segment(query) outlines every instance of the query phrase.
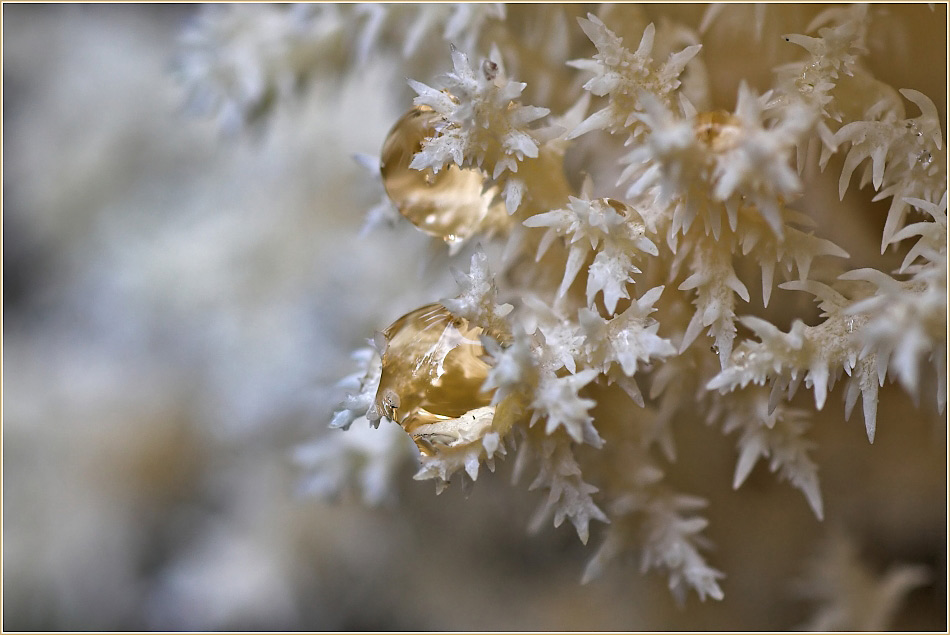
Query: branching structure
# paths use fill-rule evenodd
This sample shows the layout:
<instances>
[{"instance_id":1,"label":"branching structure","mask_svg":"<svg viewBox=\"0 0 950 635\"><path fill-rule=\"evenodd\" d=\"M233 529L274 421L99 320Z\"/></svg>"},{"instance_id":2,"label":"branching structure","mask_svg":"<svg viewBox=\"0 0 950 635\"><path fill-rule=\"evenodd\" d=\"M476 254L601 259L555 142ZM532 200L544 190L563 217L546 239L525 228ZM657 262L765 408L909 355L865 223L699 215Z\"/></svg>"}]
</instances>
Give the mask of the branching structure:
<instances>
[{"instance_id":1,"label":"branching structure","mask_svg":"<svg viewBox=\"0 0 950 635\"><path fill-rule=\"evenodd\" d=\"M415 150L396 174L383 157L383 182L413 177L413 186L387 190L393 206L467 260L457 275L460 291L424 316L397 321L356 359L363 365L331 427L347 429L387 419L404 426L422 451L417 479L475 481L482 466L515 455L515 474L534 471L529 487L545 492L536 522L570 520L582 542L601 536L583 578L592 579L620 554L637 553L644 570L659 569L676 596L723 599L722 572L708 560L704 499L676 489L667 477L677 466L674 421L697 418L738 436L733 488L740 488L761 458L778 478L799 489L819 520L825 513L809 429L832 395L840 395L848 418L860 395L867 440L875 439L879 397L888 378L925 407L943 413L946 405L947 163L939 115L930 97L910 87L890 88L864 64L872 12L860 5L823 10L801 34L783 34L789 63L776 65L773 83L762 91L740 81L733 108L714 110L701 36L684 25L650 23L634 6L575 15L561 7L524 24L494 5L442 6L410 18L406 6L380 5L371 7L313 9L321 26L335 18L360 33L358 56L389 49L402 24L413 23L400 52L411 62L427 29L445 33L443 75L408 80L416 95L411 111L428 122L422 131L395 126L390 137ZM848 266L850 253L823 234L836 212L799 207L816 167L840 165L839 196L855 181L869 201L891 199L880 245L905 254L898 270ZM446 187L451 170L478 180L477 196L492 192L486 205L504 205L503 223L476 204L454 206L440 235L406 213L432 187ZM325 490L339 490L355 468L344 460L360 444L336 445L330 434L301 455ZM254 86L237 86L221 116L250 118L260 112L271 93L300 75L273 74L264 65ZM380 434L380 446L360 457L371 500L380 499L379 478L396 460L413 460L400 435ZM281 37L283 46L306 54L338 45L334 29L320 27ZM821 314L787 318L772 300L789 291L814 295ZM597 403L625 400L627 420L599 420L594 414ZM801 384L814 395L813 409L795 397ZM289 10L282 30L304 18ZM579 167L571 152L589 156L598 155ZM725 19L719 6L703 22ZM406 348L403 337L426 344ZM637 45L617 33L637 34Z\"/></svg>"}]
</instances>

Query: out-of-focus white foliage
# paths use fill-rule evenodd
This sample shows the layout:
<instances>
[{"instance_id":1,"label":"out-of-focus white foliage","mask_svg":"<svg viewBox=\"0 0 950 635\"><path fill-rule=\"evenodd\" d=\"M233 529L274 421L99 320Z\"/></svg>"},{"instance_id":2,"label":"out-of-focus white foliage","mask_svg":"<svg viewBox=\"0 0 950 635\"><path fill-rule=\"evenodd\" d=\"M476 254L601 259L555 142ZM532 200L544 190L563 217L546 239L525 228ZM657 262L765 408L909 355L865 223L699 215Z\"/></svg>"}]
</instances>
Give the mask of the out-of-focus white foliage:
<instances>
[{"instance_id":1,"label":"out-of-focus white foliage","mask_svg":"<svg viewBox=\"0 0 950 635\"><path fill-rule=\"evenodd\" d=\"M724 596L717 580L724 577L723 573L710 567L700 553L700 548L709 548L709 542L700 534L708 524L707 519L686 513L706 507L706 502L698 497L679 495L669 495L650 498L644 501L629 501L630 510L644 514L643 527L645 548L641 559L641 571L653 568L663 568L669 571L669 591L681 602L685 601L687 591L694 590L703 601L707 596L720 601Z\"/></svg>"},{"instance_id":2,"label":"out-of-focus white foliage","mask_svg":"<svg viewBox=\"0 0 950 635\"><path fill-rule=\"evenodd\" d=\"M780 405L770 411L767 395L754 389L734 393L733 399L717 403L709 415L711 422L721 418L723 431L728 434L740 430L741 434L737 443L739 454L733 479L733 488L738 488L744 483L759 460L768 458L770 470L789 482L803 493L818 519L823 519L823 506L816 465L809 455L816 446L804 436L809 424L807 412Z\"/></svg>"},{"instance_id":3,"label":"out-of-focus white foliage","mask_svg":"<svg viewBox=\"0 0 950 635\"><path fill-rule=\"evenodd\" d=\"M497 304L497 288L488 266L487 256L479 249L472 257L469 274L455 269L454 273L461 290L457 297L443 300L442 304L455 315L466 319L491 333L507 333L504 318L513 308L510 304Z\"/></svg>"},{"instance_id":4,"label":"out-of-focus white foliage","mask_svg":"<svg viewBox=\"0 0 950 635\"><path fill-rule=\"evenodd\" d=\"M363 65L374 55L400 55L407 58L422 56L421 43L436 37L446 44L453 43L467 51L475 46L486 21L504 19L504 5L495 3L444 5L423 8L415 5L385 4L267 4L247 3L233 6L205 6L184 32L175 69L189 93L189 107L203 114L213 114L225 131L235 132L247 125L259 123L270 116L276 106L302 92L305 86L321 75L338 76L351 65ZM388 42L396 37L400 43L394 48Z\"/></svg>"},{"instance_id":5,"label":"out-of-focus white foliage","mask_svg":"<svg viewBox=\"0 0 950 635\"><path fill-rule=\"evenodd\" d=\"M508 396L520 393L528 394L537 383L538 365L536 350L527 336L516 334L511 345L503 347L491 337L484 336L482 342L493 363L483 386L484 390L495 390L491 404L496 405Z\"/></svg>"},{"instance_id":6,"label":"out-of-focus white foliage","mask_svg":"<svg viewBox=\"0 0 950 635\"><path fill-rule=\"evenodd\" d=\"M359 365L359 370L341 380L338 385L349 390L339 409L335 412L330 424L330 428L337 428L348 429L355 420L368 414L374 421L379 419L373 416L374 398L379 385L382 368L380 354L376 349L367 347L354 352L352 357Z\"/></svg>"},{"instance_id":7,"label":"out-of-focus white foliage","mask_svg":"<svg viewBox=\"0 0 950 635\"><path fill-rule=\"evenodd\" d=\"M190 107L202 113L214 113L223 129L235 131L259 118L278 101L289 98L320 65L329 71L345 52L347 17L338 5L287 5L281 7L250 3L231 7L208 5L183 35L183 51L177 63L177 70L190 90Z\"/></svg>"},{"instance_id":8,"label":"out-of-focus white foliage","mask_svg":"<svg viewBox=\"0 0 950 635\"><path fill-rule=\"evenodd\" d=\"M803 577L796 585L801 595L817 604L815 612L809 621L800 627L806 631L882 631L887 629L907 593L927 583L931 577L925 566L900 563L892 565L885 571L879 573L861 559L856 546L848 536L839 531L831 534L819 553L809 562Z\"/></svg>"},{"instance_id":9,"label":"out-of-focus white foliage","mask_svg":"<svg viewBox=\"0 0 950 635\"><path fill-rule=\"evenodd\" d=\"M814 122L813 112L803 105L790 107L778 123L765 128L763 109L759 98L743 83L739 90L735 115L739 122L739 132L726 150L717 155L714 173L715 183L712 193L717 200L724 201L737 194L755 204L776 233L781 233L780 200L789 200L798 196L801 184L790 164L791 150L811 128Z\"/></svg>"},{"instance_id":10,"label":"out-of-focus white foliage","mask_svg":"<svg viewBox=\"0 0 950 635\"><path fill-rule=\"evenodd\" d=\"M361 24L360 35L356 48L359 60L364 60L373 52L379 49L388 37L396 34L402 42L397 51L403 58L413 58L425 53L427 44L434 38L441 37L444 42L452 42L464 50L469 50L475 46L487 21L505 19L505 5L498 3L474 3L442 4L423 10L410 4L365 3L353 6L355 14L366 17Z\"/></svg>"},{"instance_id":11,"label":"out-of-focus white foliage","mask_svg":"<svg viewBox=\"0 0 950 635\"><path fill-rule=\"evenodd\" d=\"M294 453L294 462L310 476L300 484L300 491L304 494L334 499L345 492L352 491L368 505L377 505L395 500L395 475L413 453L413 446L399 427L388 421L371 427L370 422L363 416L354 421L354 425L346 427L352 434L332 435L327 439L298 447Z\"/></svg>"},{"instance_id":12,"label":"out-of-focus white foliage","mask_svg":"<svg viewBox=\"0 0 950 635\"><path fill-rule=\"evenodd\" d=\"M867 54L866 40L869 23L867 5L855 4L847 8L834 8L824 11L815 17L805 30L811 32L818 31L817 37L799 34L787 34L784 39L805 49L811 55L808 59L783 65L776 69L779 80L779 89L776 104L785 105L801 102L823 119L818 124L818 132L822 141L832 149L836 144L827 120L840 123L843 116L840 107L835 101L835 89L843 76L852 77L857 73L863 77L865 73L860 68L858 62L861 56ZM799 146L799 172L802 168L804 147Z\"/></svg>"},{"instance_id":13,"label":"out-of-focus white foliage","mask_svg":"<svg viewBox=\"0 0 950 635\"><path fill-rule=\"evenodd\" d=\"M572 453L569 441L562 436L544 439L536 444L522 443L522 452L527 453L529 446L540 466L539 473L529 486L530 490L541 488L547 490L546 500L536 513L531 526L536 532L552 515L555 526L559 526L566 517L572 522L582 543L587 543L589 535L589 525L591 520L610 522L607 517L590 496L598 491L596 487L584 481L581 469ZM519 456L519 460L526 460Z\"/></svg>"}]
</instances>

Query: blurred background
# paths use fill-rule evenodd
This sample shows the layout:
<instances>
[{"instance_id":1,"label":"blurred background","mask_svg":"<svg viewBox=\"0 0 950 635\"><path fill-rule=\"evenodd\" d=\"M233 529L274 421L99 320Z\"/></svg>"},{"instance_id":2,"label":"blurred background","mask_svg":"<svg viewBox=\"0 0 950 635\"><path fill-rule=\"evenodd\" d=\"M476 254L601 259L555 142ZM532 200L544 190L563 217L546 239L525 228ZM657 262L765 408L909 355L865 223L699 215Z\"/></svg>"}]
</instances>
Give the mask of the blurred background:
<instances>
[{"instance_id":1,"label":"blurred background","mask_svg":"<svg viewBox=\"0 0 950 635\"><path fill-rule=\"evenodd\" d=\"M376 155L389 128L412 101L401 66L381 55L354 72L311 82L258 128L227 136L214 121L185 112L186 95L174 72L182 38L199 5L13 5L3 6L3 626L5 630L542 630L788 629L807 619L808 605L795 599L794 580L814 551L812 541L834 530L847 532L881 571L894 561L923 563L934 580L911 593L895 624L906 629L946 629L946 437L938 414L914 408L898 389L882 400L877 443L868 446L859 417L843 427L840 402L827 407L819 454L827 520L817 524L798 494L759 467L740 492L730 491L734 442L705 427L681 441L680 462L697 461L688 489L711 499L712 564L727 571L724 603L675 605L660 575L641 576L634 562L582 587L578 582L590 549L580 545L571 527L525 532L540 497L510 484L510 465L482 477L470 494L453 487L436 498L432 483L413 481L411 464L393 475L399 495L372 509L350 494L329 502L300 495L301 473L292 459L295 448L324 431L342 392L333 384L356 368L348 356L376 331L417 306L455 293L444 247L403 225L360 234L367 211L382 198L379 182L352 158L357 153ZM898 17L922 28L923 44L912 29L872 50L879 77L921 90L940 103L946 92L945 5L934 16L921 4L919 12ZM942 36L933 65L906 63ZM696 28L701 9L670 9L670 14ZM719 69L733 69L718 39L704 54L723 56ZM715 79L732 95L738 79ZM805 15L787 29L801 33Z\"/></svg>"}]
</instances>

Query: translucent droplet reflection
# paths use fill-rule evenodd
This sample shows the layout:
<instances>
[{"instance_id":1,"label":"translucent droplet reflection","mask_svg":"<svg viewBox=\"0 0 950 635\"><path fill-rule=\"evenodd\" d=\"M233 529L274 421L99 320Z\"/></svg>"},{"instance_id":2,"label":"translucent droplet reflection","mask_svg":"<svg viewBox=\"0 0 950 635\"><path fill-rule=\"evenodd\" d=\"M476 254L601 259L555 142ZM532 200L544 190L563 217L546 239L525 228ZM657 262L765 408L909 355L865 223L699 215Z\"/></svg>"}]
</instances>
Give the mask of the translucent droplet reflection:
<instances>
[{"instance_id":1,"label":"translucent droplet reflection","mask_svg":"<svg viewBox=\"0 0 950 635\"><path fill-rule=\"evenodd\" d=\"M423 231L451 243L463 241L478 231L505 228L510 222L505 206L501 201L492 202L498 192L495 186L485 189L485 175L478 169L461 169L453 164L435 173L431 170L416 170L409 167L414 155L422 149L423 140L436 134L435 125L441 117L427 106L417 106L404 115L392 128L383 146L381 154L381 172L385 191L401 214Z\"/></svg>"},{"instance_id":2,"label":"translucent droplet reflection","mask_svg":"<svg viewBox=\"0 0 950 635\"><path fill-rule=\"evenodd\" d=\"M720 110L698 114L694 121L694 129L697 139L713 152L724 152L734 147L741 131L741 121L728 111Z\"/></svg>"},{"instance_id":3,"label":"translucent droplet reflection","mask_svg":"<svg viewBox=\"0 0 950 635\"><path fill-rule=\"evenodd\" d=\"M383 332L388 344L382 358L382 373L375 401L376 411L401 425L413 439L423 454L433 455L438 445L452 443L459 435L448 429L434 435L430 424L460 418L473 411L490 405L492 394L480 391L490 367L483 359L485 352L480 341L481 328L470 325L468 321L454 316L440 304L430 304L415 310L398 319Z\"/></svg>"}]
</instances>

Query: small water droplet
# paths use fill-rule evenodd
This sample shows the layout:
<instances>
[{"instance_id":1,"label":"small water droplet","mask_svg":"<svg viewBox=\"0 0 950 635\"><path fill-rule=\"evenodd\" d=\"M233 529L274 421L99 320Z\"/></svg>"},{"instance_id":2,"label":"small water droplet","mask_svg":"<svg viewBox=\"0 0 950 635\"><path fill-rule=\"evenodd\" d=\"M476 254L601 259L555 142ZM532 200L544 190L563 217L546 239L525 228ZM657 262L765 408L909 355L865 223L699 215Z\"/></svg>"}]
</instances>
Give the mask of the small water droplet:
<instances>
[{"instance_id":1,"label":"small water droplet","mask_svg":"<svg viewBox=\"0 0 950 635\"><path fill-rule=\"evenodd\" d=\"M912 131L915 136L919 137L923 136L917 125L915 121L907 121L905 124L905 128L910 131Z\"/></svg>"},{"instance_id":2,"label":"small water droplet","mask_svg":"<svg viewBox=\"0 0 950 635\"><path fill-rule=\"evenodd\" d=\"M732 114L724 110L699 113L694 120L694 133L698 141L714 152L722 152L727 151L734 147L740 134L741 126L740 120Z\"/></svg>"},{"instance_id":3,"label":"small water droplet","mask_svg":"<svg viewBox=\"0 0 950 635\"><path fill-rule=\"evenodd\" d=\"M847 324L847 328L849 333L853 333L854 329L854 319L852 318L848 318L846 324Z\"/></svg>"},{"instance_id":4,"label":"small water droplet","mask_svg":"<svg viewBox=\"0 0 950 635\"><path fill-rule=\"evenodd\" d=\"M406 113L392 128L381 151L381 173L385 190L401 214L422 231L452 242L466 239L479 231L509 227L511 222L503 202L494 201L499 191L497 184L486 189L486 176L481 170L450 165L435 173L431 170L417 170L409 167L414 155L421 150L425 139L434 135L442 117L427 106L418 106Z\"/></svg>"}]
</instances>

